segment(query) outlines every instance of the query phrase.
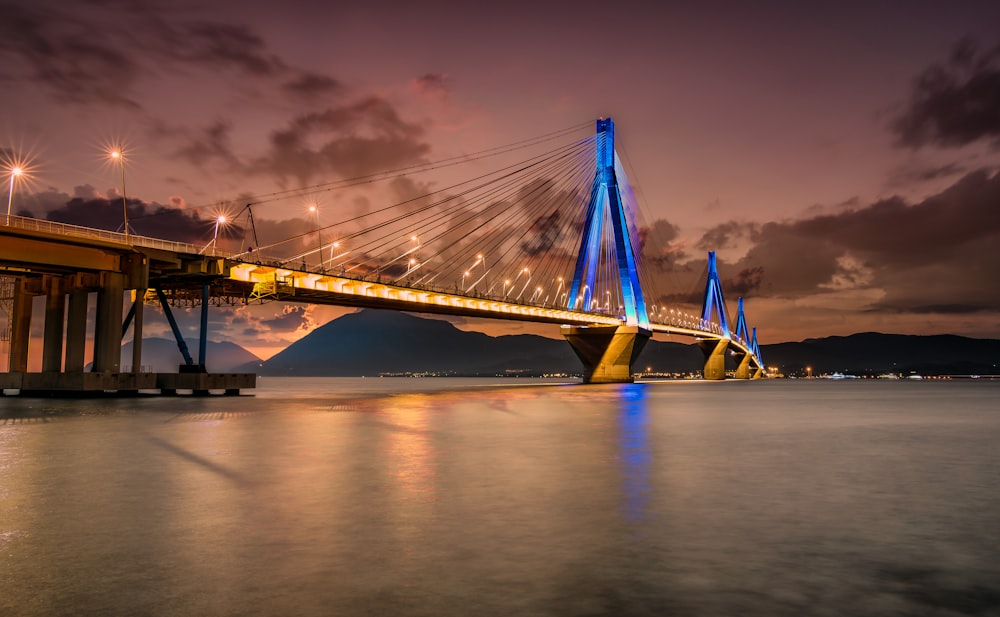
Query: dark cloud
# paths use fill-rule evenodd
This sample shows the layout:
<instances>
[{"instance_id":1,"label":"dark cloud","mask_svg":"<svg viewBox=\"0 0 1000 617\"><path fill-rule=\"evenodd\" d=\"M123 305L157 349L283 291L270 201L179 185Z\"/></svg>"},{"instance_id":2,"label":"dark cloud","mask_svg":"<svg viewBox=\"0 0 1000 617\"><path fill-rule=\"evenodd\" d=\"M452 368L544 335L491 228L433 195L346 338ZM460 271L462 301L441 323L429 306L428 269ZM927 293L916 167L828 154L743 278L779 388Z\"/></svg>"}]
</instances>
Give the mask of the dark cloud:
<instances>
[{"instance_id":1,"label":"dark cloud","mask_svg":"<svg viewBox=\"0 0 1000 617\"><path fill-rule=\"evenodd\" d=\"M314 73L303 73L290 80L285 82L283 88L289 93L296 96L301 96L309 98L325 96L339 92L343 89L342 85L336 80L328 76Z\"/></svg>"},{"instance_id":2,"label":"dark cloud","mask_svg":"<svg viewBox=\"0 0 1000 617\"><path fill-rule=\"evenodd\" d=\"M376 97L369 97L354 103L298 116L285 128L272 133L269 153L255 161L251 167L253 173L269 173L284 187L293 179L302 187L316 178L328 178L332 176L343 178L357 177L388 169L398 168L422 161L431 148L423 139L425 131L421 126L404 121L386 100Z\"/></svg>"},{"instance_id":3,"label":"dark cloud","mask_svg":"<svg viewBox=\"0 0 1000 617\"><path fill-rule=\"evenodd\" d=\"M175 156L197 167L202 167L211 162L216 161L220 162L226 167L227 171L241 171L242 165L232 149L230 138L232 124L224 120L218 120L193 136L174 152Z\"/></svg>"},{"instance_id":4,"label":"dark cloud","mask_svg":"<svg viewBox=\"0 0 1000 617\"><path fill-rule=\"evenodd\" d=\"M59 100L73 103L99 101L108 104L135 108L139 106L127 93L142 69L133 56L107 30L69 18L57 11L45 10L41 11L18 4L7 4L0 7L3 17L0 21L0 58L7 57L2 74L9 78L16 78L17 71L26 70L28 79L46 88Z\"/></svg>"},{"instance_id":5,"label":"dark cloud","mask_svg":"<svg viewBox=\"0 0 1000 617\"><path fill-rule=\"evenodd\" d=\"M926 182L959 175L968 172L967 166L957 163L948 163L948 164L929 167L927 166L907 166L893 173L890 182L890 186L901 188L905 189L911 187L916 183Z\"/></svg>"},{"instance_id":6,"label":"dark cloud","mask_svg":"<svg viewBox=\"0 0 1000 617\"><path fill-rule=\"evenodd\" d=\"M754 244L743 259L720 270L741 272L735 279L726 281L727 287L759 295L793 299L836 290L871 290L879 297L870 304L873 309L916 313L953 307L954 311L993 310L1000 308L1000 288L993 283L1000 268L1000 213L1000 174L982 170L968 174L949 188L914 205L899 198L886 199L852 211L788 222L764 224L754 238ZM756 274L748 280L754 285L747 289L742 271L756 269Z\"/></svg>"},{"instance_id":7,"label":"dark cloud","mask_svg":"<svg viewBox=\"0 0 1000 617\"><path fill-rule=\"evenodd\" d=\"M280 313L270 318L264 318L259 321L260 325L270 331L275 332L293 332L303 327L307 327L311 324L307 307L300 305L284 305Z\"/></svg>"},{"instance_id":8,"label":"dark cloud","mask_svg":"<svg viewBox=\"0 0 1000 617\"><path fill-rule=\"evenodd\" d=\"M134 234L199 245L207 244L212 238L215 222L214 216L207 213L203 216L197 211L190 212L167 206L146 203L136 198L128 198L127 203L130 228ZM77 187L77 193L90 195L73 197L60 207L49 210L46 216L48 220L70 224L121 232L123 228L123 205L120 197L106 198L94 196L92 187ZM228 225L222 232L223 235L242 236L244 232L242 225Z\"/></svg>"},{"instance_id":9,"label":"dark cloud","mask_svg":"<svg viewBox=\"0 0 1000 617\"><path fill-rule=\"evenodd\" d=\"M756 230L756 226L748 223L735 221L729 221L713 227L703 234L702 238L696 243L695 247L704 251L711 250L721 250L735 246L741 241L746 239L752 233Z\"/></svg>"},{"instance_id":10,"label":"dark cloud","mask_svg":"<svg viewBox=\"0 0 1000 617\"><path fill-rule=\"evenodd\" d=\"M983 52L973 40L965 39L957 45L948 63L929 67L916 79L911 97L905 110L894 119L891 127L901 145L915 147L927 145L946 146L963 146L979 140L988 140L1000 145L1000 45Z\"/></svg>"},{"instance_id":11,"label":"dark cloud","mask_svg":"<svg viewBox=\"0 0 1000 617\"><path fill-rule=\"evenodd\" d=\"M439 73L427 73L413 80L412 85L416 93L423 96L446 98L450 95L451 90L447 75Z\"/></svg>"},{"instance_id":12,"label":"dark cloud","mask_svg":"<svg viewBox=\"0 0 1000 617\"><path fill-rule=\"evenodd\" d=\"M250 29L239 25L210 22L199 22L179 25L173 37L174 41L179 44L166 47L173 55L184 60L226 67L233 67L246 74L260 76L272 76L287 70L287 65L277 56L269 52L263 39Z\"/></svg>"},{"instance_id":13,"label":"dark cloud","mask_svg":"<svg viewBox=\"0 0 1000 617\"><path fill-rule=\"evenodd\" d=\"M187 73L193 69L213 72L230 71L244 79L259 80L295 97L327 94L336 90L340 84L331 77L291 66L271 50L265 40L252 28L240 24L201 20L183 20L183 13L172 6L143 3L89 2L84 12L69 4L43 1L31 7L20 4L0 4L0 59L4 60L0 75L12 80L24 78L42 87L59 100L84 105L96 102L138 109L136 87L140 79L168 73Z\"/></svg>"},{"instance_id":14,"label":"dark cloud","mask_svg":"<svg viewBox=\"0 0 1000 617\"><path fill-rule=\"evenodd\" d=\"M560 222L560 210L555 210L551 214L538 216L529 227L525 237L521 242L520 247L523 253L531 257L548 254L558 238L562 230L562 226Z\"/></svg>"}]
</instances>

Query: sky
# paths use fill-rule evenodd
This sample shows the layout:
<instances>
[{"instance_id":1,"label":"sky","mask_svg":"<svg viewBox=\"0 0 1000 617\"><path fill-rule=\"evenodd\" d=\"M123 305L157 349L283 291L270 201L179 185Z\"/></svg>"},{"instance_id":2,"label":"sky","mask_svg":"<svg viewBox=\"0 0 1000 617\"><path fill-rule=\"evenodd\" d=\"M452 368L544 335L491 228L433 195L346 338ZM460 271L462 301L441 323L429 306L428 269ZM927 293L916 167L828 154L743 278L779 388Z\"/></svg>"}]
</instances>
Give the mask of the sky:
<instances>
[{"instance_id":1,"label":"sky","mask_svg":"<svg viewBox=\"0 0 1000 617\"><path fill-rule=\"evenodd\" d=\"M762 344L870 331L1000 338L1000 8L997 2L698 2L550 2L458 3L256 1L40 0L0 6L0 150L5 166L27 162L29 172L10 195L14 213L112 227L123 180L106 155L118 143L126 154L127 197L140 210L173 210L172 232L207 242L212 224L204 206L464 155L612 116L620 150L647 223L660 231L656 262L685 288L697 285L707 250L716 250L728 299L743 295ZM327 307L269 304L214 312L210 338L232 340L265 357L345 311ZM308 229L312 219L301 207L255 211L258 226L289 235ZM366 194L326 196L324 218L400 197L374 190ZM461 327L496 334L529 331L558 337L552 326L455 319Z\"/></svg>"}]
</instances>

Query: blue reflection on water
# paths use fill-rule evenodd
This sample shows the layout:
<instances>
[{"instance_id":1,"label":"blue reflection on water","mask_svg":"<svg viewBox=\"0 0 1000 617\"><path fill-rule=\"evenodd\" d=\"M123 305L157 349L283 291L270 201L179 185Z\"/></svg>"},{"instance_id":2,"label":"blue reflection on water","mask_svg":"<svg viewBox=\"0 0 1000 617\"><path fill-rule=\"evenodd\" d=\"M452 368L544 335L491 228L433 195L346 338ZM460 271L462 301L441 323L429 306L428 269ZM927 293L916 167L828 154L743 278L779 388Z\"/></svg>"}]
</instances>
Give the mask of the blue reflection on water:
<instances>
[{"instance_id":1,"label":"blue reflection on water","mask_svg":"<svg viewBox=\"0 0 1000 617\"><path fill-rule=\"evenodd\" d=\"M648 436L647 384L633 383L621 385L619 389L620 406L619 411L620 459L622 463L623 483L625 501L624 508L626 519L630 522L639 522L644 518L649 492L649 468L651 459Z\"/></svg>"}]
</instances>

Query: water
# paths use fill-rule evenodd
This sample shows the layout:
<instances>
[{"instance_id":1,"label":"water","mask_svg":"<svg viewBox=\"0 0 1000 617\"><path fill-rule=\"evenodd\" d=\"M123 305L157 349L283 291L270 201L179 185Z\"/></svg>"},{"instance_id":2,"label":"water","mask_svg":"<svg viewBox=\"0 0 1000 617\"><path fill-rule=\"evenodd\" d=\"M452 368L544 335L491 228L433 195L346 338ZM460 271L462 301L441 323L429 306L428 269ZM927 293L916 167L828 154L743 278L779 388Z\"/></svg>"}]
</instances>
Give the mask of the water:
<instances>
[{"instance_id":1,"label":"water","mask_svg":"<svg viewBox=\"0 0 1000 617\"><path fill-rule=\"evenodd\" d=\"M367 379L263 379L255 396L122 400L0 399L0 615L559 615L873 615L1000 615L1000 382L861 381L669 382L614 386L570 386L527 380Z\"/></svg>"}]
</instances>

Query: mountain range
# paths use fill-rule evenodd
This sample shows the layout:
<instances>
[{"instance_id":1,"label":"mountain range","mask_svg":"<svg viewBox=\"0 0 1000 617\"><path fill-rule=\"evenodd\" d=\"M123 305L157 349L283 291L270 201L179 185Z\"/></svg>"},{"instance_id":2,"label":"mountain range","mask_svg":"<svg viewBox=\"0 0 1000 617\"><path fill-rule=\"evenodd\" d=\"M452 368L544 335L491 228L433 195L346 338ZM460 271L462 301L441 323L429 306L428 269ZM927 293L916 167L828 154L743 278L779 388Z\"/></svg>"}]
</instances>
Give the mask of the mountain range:
<instances>
[{"instance_id":1,"label":"mountain range","mask_svg":"<svg viewBox=\"0 0 1000 617\"><path fill-rule=\"evenodd\" d=\"M206 350L206 363L210 371L220 373L240 372L244 366L253 366L260 362L260 358L244 348L232 342L207 341ZM179 365L184 364L184 360L175 340L162 338L143 338L142 353L144 370L148 372L177 372ZM123 346L120 360L123 370L129 370L132 362L132 341ZM194 362L198 363L198 343L194 341L186 341L189 352Z\"/></svg>"},{"instance_id":2,"label":"mountain range","mask_svg":"<svg viewBox=\"0 0 1000 617\"><path fill-rule=\"evenodd\" d=\"M462 331L447 321L391 311L364 310L338 318L320 327L266 361L255 360L231 369L267 375L327 376L368 376L402 374L432 374L465 376L579 374L582 366L566 341L527 334L493 337L482 333ZM1000 361L1000 340L976 339L950 335L920 336L862 333L844 337L832 337L762 346L761 351L766 366L776 366L782 374L820 374L837 372L860 375L897 374L997 374ZM672 373L698 373L703 363L702 353L695 344L650 340L634 365L635 372ZM209 370L222 370L210 363ZM216 352L209 350L210 361Z\"/></svg>"}]
</instances>

